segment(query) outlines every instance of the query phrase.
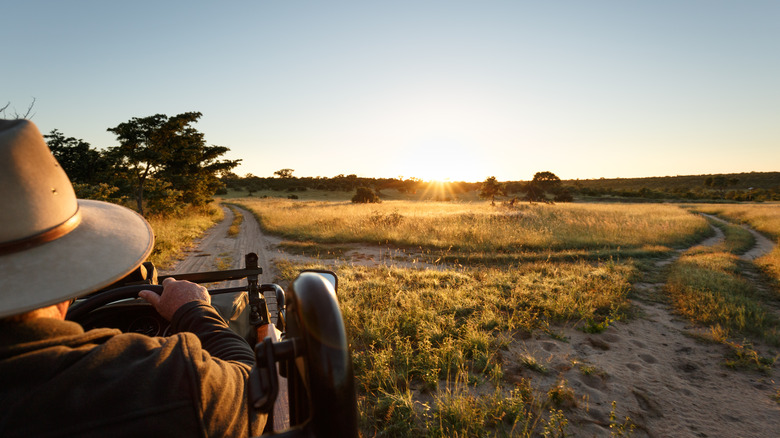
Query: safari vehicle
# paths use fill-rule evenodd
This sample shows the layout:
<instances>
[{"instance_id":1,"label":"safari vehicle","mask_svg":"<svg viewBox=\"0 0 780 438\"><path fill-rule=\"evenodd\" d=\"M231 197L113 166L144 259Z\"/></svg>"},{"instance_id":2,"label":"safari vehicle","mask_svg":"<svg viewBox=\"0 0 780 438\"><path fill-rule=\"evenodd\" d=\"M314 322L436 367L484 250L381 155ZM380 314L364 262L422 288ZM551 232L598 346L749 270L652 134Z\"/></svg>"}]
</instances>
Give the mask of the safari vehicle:
<instances>
[{"instance_id":1,"label":"safari vehicle","mask_svg":"<svg viewBox=\"0 0 780 438\"><path fill-rule=\"evenodd\" d=\"M263 436L294 437L336 436L343 437L357 436L357 409L353 371L343 322L336 296L338 285L336 274L330 271L305 270L291 284L287 295L278 284L259 284L259 277L262 273L256 253L245 255L245 269L179 274L174 278L203 284L234 280L247 280L242 286L208 290L211 295L247 293L250 325L254 328L244 338L255 346L256 364L250 376L250 396L255 410L269 415ZM152 336L170 335L169 323L149 304L138 298L138 292L145 289L163 293L161 283L167 276L158 276L154 266L147 261L131 274L110 287L94 293L73 303L66 318L78 322L87 329L98 327L111 327L127 332L137 332ZM282 333L278 337L274 326Z\"/></svg>"}]
</instances>

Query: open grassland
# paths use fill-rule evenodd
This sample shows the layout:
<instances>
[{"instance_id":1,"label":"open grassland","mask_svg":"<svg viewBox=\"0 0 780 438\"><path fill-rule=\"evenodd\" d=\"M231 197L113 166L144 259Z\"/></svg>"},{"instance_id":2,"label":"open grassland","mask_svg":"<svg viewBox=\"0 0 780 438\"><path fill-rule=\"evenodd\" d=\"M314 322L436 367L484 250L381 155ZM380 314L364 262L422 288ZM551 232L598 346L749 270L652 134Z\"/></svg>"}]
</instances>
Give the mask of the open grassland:
<instances>
[{"instance_id":1,"label":"open grassland","mask_svg":"<svg viewBox=\"0 0 780 438\"><path fill-rule=\"evenodd\" d=\"M651 252L690 245L711 232L705 219L691 214L676 206L664 205L579 204L492 206L488 203L457 203L390 201L379 204L356 204L344 202L301 201L273 198L261 199L242 198L233 201L254 212L264 230L294 240L327 243L342 243L357 242L454 251L464 253L514 253L522 251L558 251L634 249Z\"/></svg>"},{"instance_id":2,"label":"open grassland","mask_svg":"<svg viewBox=\"0 0 780 438\"><path fill-rule=\"evenodd\" d=\"M692 210L715 215L734 222L746 224L758 231L770 237L776 242L780 242L780 204L774 203L760 204L697 204L687 206ZM780 245L769 254L757 260L756 263L772 276L776 281L780 282Z\"/></svg>"},{"instance_id":3,"label":"open grassland","mask_svg":"<svg viewBox=\"0 0 780 438\"><path fill-rule=\"evenodd\" d=\"M563 375L516 347L531 338L550 337L563 340L561 327L573 327L589 333L600 333L615 322L629 317L632 285L652 263L637 263L629 257L612 257L618 248L631 250L637 255L657 254L695 243L711 233L707 219L671 205L525 205L511 208L480 203L387 202L377 205L357 205L345 202L319 202L276 199L235 200L256 214L265 230L285 236L285 247L314 252L322 242L342 248L332 257L346 256L349 243L387 244L495 255L490 265L477 258L475 264L438 265L436 269L421 270L387 266L368 267L338 264L340 306L344 315L358 383L362 435L368 436L566 436L582 400ZM607 426L615 437L631 431L630 421L617 418L614 405ZM302 266L280 261L277 265L283 278L289 281ZM584 375L604 373L584 364L571 364ZM728 244L737 247L745 236L733 229ZM545 376L554 383L541 385L533 376ZM535 251L540 257L527 257Z\"/></svg>"},{"instance_id":4,"label":"open grassland","mask_svg":"<svg viewBox=\"0 0 780 438\"><path fill-rule=\"evenodd\" d=\"M339 298L352 352L358 386L361 427L364 435L410 436L535 436L552 430L560 432L549 436L562 436L567 421L562 409L573 407L575 394L564 379L543 390L532 387L530 379L519 376L513 363L521 363L535 372L548 373L546 369L531 358L512 358L507 346L515 340L529 337L539 331L556 337L554 324L578 324L585 330L598 332L614 321L625 318L629 308L628 293L636 269L630 262L576 263L537 262L504 268L467 268L439 271L376 267L341 266L338 270L340 283ZM284 279L291 280L301 267L287 262L278 263Z\"/></svg>"},{"instance_id":5,"label":"open grassland","mask_svg":"<svg viewBox=\"0 0 780 438\"><path fill-rule=\"evenodd\" d=\"M777 246L772 252L761 258L756 261L759 263L779 284L780 282L780 246Z\"/></svg>"},{"instance_id":6,"label":"open grassland","mask_svg":"<svg viewBox=\"0 0 780 438\"><path fill-rule=\"evenodd\" d=\"M740 226L730 223L726 223L712 219L708 219L711 225L720 228L724 235L724 240L720 243L716 245L714 249L732 254L739 255L744 253L751 249L755 244L756 240L748 230Z\"/></svg>"},{"instance_id":7,"label":"open grassland","mask_svg":"<svg viewBox=\"0 0 780 438\"><path fill-rule=\"evenodd\" d=\"M201 236L203 232L219 221L223 219L224 214L222 209L214 205L203 208L192 208L180 216L151 216L146 218L154 230L155 238L155 245L149 261L153 262L159 269L167 269L177 260L196 238Z\"/></svg>"},{"instance_id":8,"label":"open grassland","mask_svg":"<svg viewBox=\"0 0 780 438\"><path fill-rule=\"evenodd\" d=\"M780 346L780 317L769 309L775 308L779 298L777 287L780 276L780 251L777 247L769 254L755 261L756 265L765 269L775 281L759 286L756 277L745 277L743 270L750 267L751 262L740 260L738 256L750 249L756 240L750 232L740 226L712 220L712 224L723 230L725 238L720 244L706 248L698 247L692 248L671 265L665 288L675 309L688 319L711 330L708 338L725 344L731 348L730 358L725 361L729 366L756 369L768 372L776 360L771 357L762 357L749 340L741 343L738 339L749 339L762 342L772 347ZM780 205L755 205L698 205L689 207L693 210L713 214L737 223L746 223L776 238L780 229Z\"/></svg>"},{"instance_id":9,"label":"open grassland","mask_svg":"<svg viewBox=\"0 0 780 438\"><path fill-rule=\"evenodd\" d=\"M311 189L303 191L288 192L268 189L255 191L250 195L248 191L236 189L229 189L226 194L220 195L221 198L231 201L241 198L258 199L264 199L268 198L277 199L289 199L288 196L295 196L300 200L340 201L349 201L354 195L354 191L339 191L317 190Z\"/></svg>"},{"instance_id":10,"label":"open grassland","mask_svg":"<svg viewBox=\"0 0 780 438\"><path fill-rule=\"evenodd\" d=\"M330 190L312 189L289 191L265 189L250 192L245 189L228 189L226 193L219 196L224 199L232 199L248 197L258 199L271 198L288 199L292 196L300 200L335 201L350 201L356 190ZM448 184L433 184L429 188L411 192L394 189L382 189L378 194L383 201L405 200L410 201L448 201L477 202L481 201L478 190L454 191L448 188ZM511 198L511 195L503 198ZM496 202L500 201L497 197Z\"/></svg>"},{"instance_id":11,"label":"open grassland","mask_svg":"<svg viewBox=\"0 0 780 438\"><path fill-rule=\"evenodd\" d=\"M757 370L769 374L777 359L775 351L780 344L780 318L777 313L769 311L777 301L777 291L759 289L753 280L746 279L742 274L738 256L713 248L693 248L672 265L665 288L675 309L690 321L709 329L704 338L730 347L724 362L729 367L740 369ZM762 342L770 347L768 356L762 356L760 349L754 348L754 341Z\"/></svg>"},{"instance_id":12,"label":"open grassland","mask_svg":"<svg viewBox=\"0 0 780 438\"><path fill-rule=\"evenodd\" d=\"M780 319L767 311L762 303L767 297L755 288L752 282L742 277L738 258L732 254L716 251L703 251L685 254L674 264L668 277L667 288L676 309L692 321L720 330L727 329L726 335L748 336L766 341L772 345L780 346Z\"/></svg>"},{"instance_id":13,"label":"open grassland","mask_svg":"<svg viewBox=\"0 0 780 438\"><path fill-rule=\"evenodd\" d=\"M761 232L776 239L780 239L780 204L773 203L759 204L694 204L687 206L696 211L716 215L738 223L744 223Z\"/></svg>"},{"instance_id":14,"label":"open grassland","mask_svg":"<svg viewBox=\"0 0 780 438\"><path fill-rule=\"evenodd\" d=\"M532 343L566 342L572 331L585 332L593 349L609 349L595 334L616 329L609 326L632 315L632 284L665 284L653 290L698 327L689 333L700 339L725 344L723 364L736 369L772 373L780 337L776 292L771 285L758 286L742 272L751 262L737 258L756 243L752 233L737 225L726 224L692 213L687 207L659 204L580 204L492 206L487 203L460 203L389 201L377 204L245 198L233 200L255 213L265 230L286 237L279 247L294 253L314 255L323 263L336 264L340 280L339 298L353 355L358 386L361 429L364 436L570 436L589 414L579 375L597 385L611 376L577 355L568 363L554 365L525 347ZM344 263L354 249L374 245L399 247L429 263L427 270L407 269L399 266L361 266ZM614 402L608 418L594 420L613 436L628 436L634 425L628 418L619 416ZM663 256L671 261L676 249L687 248L713 234L710 224L722 229L725 239L715 246L691 248L669 266L647 256ZM301 266L285 262L276 263L284 279L291 279ZM406 259L394 256L383 260L391 265Z\"/></svg>"}]
</instances>

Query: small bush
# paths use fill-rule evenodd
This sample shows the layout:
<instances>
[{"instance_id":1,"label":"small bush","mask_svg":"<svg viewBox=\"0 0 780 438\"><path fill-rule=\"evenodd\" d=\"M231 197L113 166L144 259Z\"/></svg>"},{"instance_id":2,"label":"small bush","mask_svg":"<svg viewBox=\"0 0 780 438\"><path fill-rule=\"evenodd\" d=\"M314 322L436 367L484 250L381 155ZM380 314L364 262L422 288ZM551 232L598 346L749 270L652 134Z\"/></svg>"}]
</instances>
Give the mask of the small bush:
<instances>
[{"instance_id":1,"label":"small bush","mask_svg":"<svg viewBox=\"0 0 780 438\"><path fill-rule=\"evenodd\" d=\"M356 193L351 200L354 203L377 203L381 202L379 197L377 195L372 189L365 187L358 187Z\"/></svg>"},{"instance_id":2,"label":"small bush","mask_svg":"<svg viewBox=\"0 0 780 438\"><path fill-rule=\"evenodd\" d=\"M186 204L182 199L184 194L181 190L173 189L171 183L157 180L153 180L146 186L146 209L148 214L159 214L176 215L183 214Z\"/></svg>"},{"instance_id":3,"label":"small bush","mask_svg":"<svg viewBox=\"0 0 780 438\"><path fill-rule=\"evenodd\" d=\"M554 200L556 202L573 202L573 196L571 192L567 189L562 189L555 195Z\"/></svg>"},{"instance_id":4,"label":"small bush","mask_svg":"<svg viewBox=\"0 0 780 438\"><path fill-rule=\"evenodd\" d=\"M385 215L378 211L374 211L368 219L368 221L372 226L377 227L388 227L390 228L399 226L404 220L404 216L400 214L396 209L394 211Z\"/></svg>"},{"instance_id":5,"label":"small bush","mask_svg":"<svg viewBox=\"0 0 780 438\"><path fill-rule=\"evenodd\" d=\"M287 196L288 199L298 199L300 198L296 195L292 194Z\"/></svg>"}]
</instances>

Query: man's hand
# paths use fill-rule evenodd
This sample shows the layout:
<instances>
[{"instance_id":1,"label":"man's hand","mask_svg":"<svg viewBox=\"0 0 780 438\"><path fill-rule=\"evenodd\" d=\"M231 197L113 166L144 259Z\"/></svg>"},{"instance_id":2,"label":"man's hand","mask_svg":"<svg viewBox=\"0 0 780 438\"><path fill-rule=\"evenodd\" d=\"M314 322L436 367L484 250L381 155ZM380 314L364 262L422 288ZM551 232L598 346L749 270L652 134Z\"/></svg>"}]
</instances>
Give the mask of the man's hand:
<instances>
[{"instance_id":1,"label":"man's hand","mask_svg":"<svg viewBox=\"0 0 780 438\"><path fill-rule=\"evenodd\" d=\"M148 290L143 290L139 292L139 297L147 301L156 309L158 313L170 322L177 310L183 305L193 301L200 301L209 304L211 303L210 295L205 287L188 281L177 281L172 278L166 278L163 282L163 294L159 295L152 291Z\"/></svg>"}]
</instances>

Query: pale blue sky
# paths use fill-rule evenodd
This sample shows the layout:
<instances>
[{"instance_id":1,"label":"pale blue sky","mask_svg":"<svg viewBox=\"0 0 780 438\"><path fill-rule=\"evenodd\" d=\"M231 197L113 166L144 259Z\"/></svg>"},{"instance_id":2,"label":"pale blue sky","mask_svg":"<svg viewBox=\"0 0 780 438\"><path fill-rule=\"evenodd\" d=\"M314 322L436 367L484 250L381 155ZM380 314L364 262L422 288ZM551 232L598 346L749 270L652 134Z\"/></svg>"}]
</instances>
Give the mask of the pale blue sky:
<instances>
[{"instance_id":1,"label":"pale blue sky","mask_svg":"<svg viewBox=\"0 0 780 438\"><path fill-rule=\"evenodd\" d=\"M180 1L27 1L3 5L0 21L3 43L0 73L0 105L10 101L20 112L36 97L34 120L45 134L54 128L102 148L117 143L106 129L135 117L196 111L204 114L198 125L209 143L230 147L229 157L244 159L236 173L269 176L279 168L293 168L299 176L330 176L353 173L363 176L441 178L481 180L493 174L501 180L530 179L535 171L551 170L563 178L631 177L780 170L780 1L671 0L667 1L297 1L188 2Z\"/></svg>"}]
</instances>

